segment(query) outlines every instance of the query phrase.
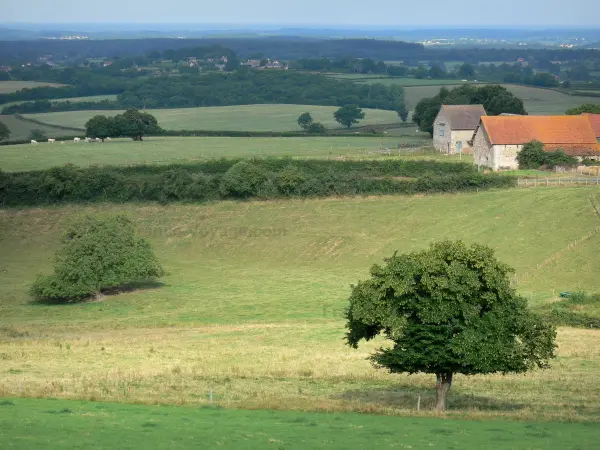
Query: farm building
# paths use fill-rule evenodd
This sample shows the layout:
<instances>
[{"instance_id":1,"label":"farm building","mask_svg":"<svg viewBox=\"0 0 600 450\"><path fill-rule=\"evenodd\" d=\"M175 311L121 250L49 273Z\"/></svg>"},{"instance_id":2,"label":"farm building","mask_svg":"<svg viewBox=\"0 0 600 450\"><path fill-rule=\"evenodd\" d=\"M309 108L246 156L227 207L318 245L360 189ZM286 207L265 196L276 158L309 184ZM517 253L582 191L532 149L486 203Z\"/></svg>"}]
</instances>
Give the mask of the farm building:
<instances>
[{"instance_id":1,"label":"farm building","mask_svg":"<svg viewBox=\"0 0 600 450\"><path fill-rule=\"evenodd\" d=\"M478 124L481 117L486 115L485 108L481 105L442 105L442 106L434 122L433 136L434 142L434 146L438 151L450 154L467 152L471 151L469 143Z\"/></svg>"},{"instance_id":2,"label":"farm building","mask_svg":"<svg viewBox=\"0 0 600 450\"><path fill-rule=\"evenodd\" d=\"M518 153L526 143L537 140L544 144L544 150L551 152L561 149L568 155L580 158L600 159L600 145L588 117L582 116L483 116L473 136L473 149L474 163L479 166L488 167L494 170L511 169L519 168L516 157Z\"/></svg>"}]
</instances>

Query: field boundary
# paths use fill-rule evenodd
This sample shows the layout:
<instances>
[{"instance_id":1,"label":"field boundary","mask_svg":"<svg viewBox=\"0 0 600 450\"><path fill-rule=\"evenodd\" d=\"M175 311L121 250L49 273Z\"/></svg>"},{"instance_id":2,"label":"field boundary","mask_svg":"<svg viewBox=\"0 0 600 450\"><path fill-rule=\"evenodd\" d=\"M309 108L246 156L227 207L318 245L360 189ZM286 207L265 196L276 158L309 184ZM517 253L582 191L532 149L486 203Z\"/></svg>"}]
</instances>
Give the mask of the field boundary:
<instances>
[{"instance_id":1,"label":"field boundary","mask_svg":"<svg viewBox=\"0 0 600 450\"><path fill-rule=\"evenodd\" d=\"M85 132L85 129L78 128L59 125L49 123L40 121L36 119L27 118L19 114L14 114L15 118L22 121L44 126L52 127L58 129L66 131L72 131Z\"/></svg>"}]
</instances>

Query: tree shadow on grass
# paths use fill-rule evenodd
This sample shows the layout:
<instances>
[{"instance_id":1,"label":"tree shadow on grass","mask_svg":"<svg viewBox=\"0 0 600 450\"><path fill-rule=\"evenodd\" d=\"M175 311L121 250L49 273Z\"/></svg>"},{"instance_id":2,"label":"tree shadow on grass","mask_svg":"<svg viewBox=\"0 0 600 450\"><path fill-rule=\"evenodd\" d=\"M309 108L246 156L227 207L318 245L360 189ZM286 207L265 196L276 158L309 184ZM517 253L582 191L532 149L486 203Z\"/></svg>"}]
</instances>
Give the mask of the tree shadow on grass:
<instances>
[{"instance_id":1,"label":"tree shadow on grass","mask_svg":"<svg viewBox=\"0 0 600 450\"><path fill-rule=\"evenodd\" d=\"M34 299L31 303L39 305L66 305L80 303L89 303L100 302L109 296L114 296L125 293L155 289L159 289L167 285L165 283L155 280L138 280L115 287L103 289L100 294L95 296L91 295L86 297L74 299L62 298Z\"/></svg>"},{"instance_id":2,"label":"tree shadow on grass","mask_svg":"<svg viewBox=\"0 0 600 450\"><path fill-rule=\"evenodd\" d=\"M436 402L434 384L431 389L402 385L371 389L355 390L346 391L333 397L334 399L356 402L366 405L416 410L420 395L420 408L425 411L434 409ZM515 412L528 406L525 404L503 401L496 398L486 397L465 393L454 388L448 392L447 401L450 410L472 409L483 411L492 411Z\"/></svg>"}]
</instances>

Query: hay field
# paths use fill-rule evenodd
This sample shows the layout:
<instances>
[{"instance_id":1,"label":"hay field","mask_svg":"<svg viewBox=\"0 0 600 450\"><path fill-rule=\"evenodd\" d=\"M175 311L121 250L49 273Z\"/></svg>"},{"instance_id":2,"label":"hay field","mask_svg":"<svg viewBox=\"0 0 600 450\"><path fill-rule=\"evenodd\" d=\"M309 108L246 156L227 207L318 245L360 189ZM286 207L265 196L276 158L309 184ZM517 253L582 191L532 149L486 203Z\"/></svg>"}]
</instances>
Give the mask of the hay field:
<instances>
[{"instance_id":1,"label":"hay field","mask_svg":"<svg viewBox=\"0 0 600 450\"><path fill-rule=\"evenodd\" d=\"M364 412L405 415L414 413L419 394L426 411L434 402L433 377L392 375L376 370L364 359L381 340L353 350L343 346L344 323L342 316L351 283L367 276L369 266L394 252L421 249L434 240L453 237L493 246L502 260L517 268L518 289L538 307L552 300L552 291L578 290L600 292L598 249L600 220L590 205L589 194L600 194L596 187L497 191L466 195L324 199L263 202L224 202L209 204L66 206L0 211L0 317L0 357L1 361L0 396L50 397L155 404L206 405L211 388L218 404L224 407ZM105 298L102 302L58 306L31 304L26 289L38 273L47 273L62 225L74 214L96 211L126 212L133 218L141 234L150 239L169 273L162 286L146 285L143 289ZM559 333L559 358L550 370L524 375L457 377L450 395L451 415L473 418L503 417L524 420L600 420L600 331L562 328ZM585 236L587 240L572 248L570 244Z\"/></svg>"},{"instance_id":2,"label":"hay field","mask_svg":"<svg viewBox=\"0 0 600 450\"><path fill-rule=\"evenodd\" d=\"M120 139L102 143L75 143L68 141L63 144L55 144L43 143L33 146L29 144L0 146L0 169L6 171L17 171L34 170L63 165L69 163L79 166L103 165L162 164L218 158L286 157L309 158L380 158L388 155L381 153L381 148L397 149L399 143L429 143L430 141L422 136L410 136L384 137L386 138L341 136L329 137L255 138L209 137L149 137L141 142L135 142L129 139ZM422 149L411 153L405 149L402 157L417 159L437 159L447 161L457 161L459 156L448 156ZM61 134L74 133L60 130Z\"/></svg>"},{"instance_id":3,"label":"hay field","mask_svg":"<svg viewBox=\"0 0 600 450\"><path fill-rule=\"evenodd\" d=\"M310 112L314 120L321 122L327 127L333 129L343 128L333 119L333 113L339 108L326 106L267 104L262 105L246 105L234 106L147 110L156 117L162 128L176 130L210 130L271 131L302 131L297 123L298 116L305 112ZM58 125L83 128L88 119L98 114L109 115L115 115L123 111L72 111L64 112L29 114L25 117L33 118L52 125ZM363 109L366 115L359 125L369 125L401 123L396 112L373 109Z\"/></svg>"},{"instance_id":4,"label":"hay field","mask_svg":"<svg viewBox=\"0 0 600 450\"><path fill-rule=\"evenodd\" d=\"M63 84L51 83L47 82L29 81L0 81L0 94L6 94L14 92L26 88L30 89L40 87L57 87L64 86Z\"/></svg>"}]
</instances>

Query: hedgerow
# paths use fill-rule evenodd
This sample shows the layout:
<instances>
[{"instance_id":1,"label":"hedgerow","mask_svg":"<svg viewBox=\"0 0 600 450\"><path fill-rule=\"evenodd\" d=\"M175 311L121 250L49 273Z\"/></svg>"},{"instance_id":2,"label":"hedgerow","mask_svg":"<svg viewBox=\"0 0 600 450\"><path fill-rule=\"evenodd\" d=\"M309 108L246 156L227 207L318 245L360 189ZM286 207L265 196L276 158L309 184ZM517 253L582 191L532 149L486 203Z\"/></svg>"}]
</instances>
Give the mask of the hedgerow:
<instances>
[{"instance_id":1,"label":"hedgerow","mask_svg":"<svg viewBox=\"0 0 600 450\"><path fill-rule=\"evenodd\" d=\"M123 167L99 167L81 168L70 165L38 171L8 173L0 171L0 206L19 206L85 202L180 201L201 201L209 199L229 199L299 197L319 197L341 195L372 195L453 192L495 188L507 188L516 185L513 177L478 173L466 164L437 163L430 161L335 161L319 160L295 161L288 159L230 160L223 159L194 164Z\"/></svg>"}]
</instances>

